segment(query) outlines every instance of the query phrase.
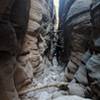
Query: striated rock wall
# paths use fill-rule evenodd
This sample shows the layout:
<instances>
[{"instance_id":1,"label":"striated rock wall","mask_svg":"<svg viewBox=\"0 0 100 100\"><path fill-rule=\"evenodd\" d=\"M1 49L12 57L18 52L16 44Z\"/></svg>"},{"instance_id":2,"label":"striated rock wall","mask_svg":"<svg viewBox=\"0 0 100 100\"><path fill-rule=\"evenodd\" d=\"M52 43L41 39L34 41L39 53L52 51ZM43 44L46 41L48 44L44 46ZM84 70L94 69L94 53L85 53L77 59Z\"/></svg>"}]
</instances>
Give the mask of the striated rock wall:
<instances>
[{"instance_id":1,"label":"striated rock wall","mask_svg":"<svg viewBox=\"0 0 100 100\"><path fill-rule=\"evenodd\" d=\"M49 44L51 45L51 29L53 33L53 30L54 24L50 15L50 8L48 2L45 0L31 0L29 20L27 33L25 37L24 42L23 48L20 58L19 56L19 61L21 65L22 66L24 67L29 77L31 78L36 75L40 75L43 72L44 66L43 67L44 61L44 55L49 55L46 53L50 53L50 51L49 51L51 46L49 46Z\"/></svg>"},{"instance_id":2,"label":"striated rock wall","mask_svg":"<svg viewBox=\"0 0 100 100\"><path fill-rule=\"evenodd\" d=\"M71 81L73 79L74 75L78 69L80 65L82 57L86 51L87 51L88 47L89 38L91 34L90 29L91 31L91 25L90 18L91 20L90 13L90 6L92 2L91 0L78 0L74 2L70 8L67 15L66 20L66 25L64 36L66 36L66 38L64 39L65 43L65 47L67 47L69 45L69 48L65 48L65 51L68 51L70 47L70 49L69 62L68 62L65 72L65 76L67 80L67 81ZM69 36L69 42L68 40L67 42L71 44L69 44L66 43L67 36Z\"/></svg>"}]
</instances>

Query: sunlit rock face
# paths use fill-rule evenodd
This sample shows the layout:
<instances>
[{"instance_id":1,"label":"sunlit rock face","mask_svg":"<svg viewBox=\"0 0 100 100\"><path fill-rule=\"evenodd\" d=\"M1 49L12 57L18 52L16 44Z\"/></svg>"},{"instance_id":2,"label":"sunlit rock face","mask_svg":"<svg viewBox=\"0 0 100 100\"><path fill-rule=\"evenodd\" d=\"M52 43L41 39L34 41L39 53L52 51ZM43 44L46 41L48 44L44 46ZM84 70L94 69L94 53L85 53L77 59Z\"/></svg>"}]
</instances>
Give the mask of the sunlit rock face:
<instances>
[{"instance_id":1,"label":"sunlit rock face","mask_svg":"<svg viewBox=\"0 0 100 100\"><path fill-rule=\"evenodd\" d=\"M53 26L52 20L50 14L50 10L48 2L45 0L31 0L30 10L29 17L28 27L27 32L25 37L24 42L22 53L23 54L25 55L20 56L19 61L20 61L22 66L25 67L25 66L30 67L29 70L31 70L27 72L32 73L34 74L30 74L31 76L29 77L33 77L33 75L38 75L36 74L40 75L40 73L42 73L44 60L43 59L44 53L47 48L48 48L48 44L50 44L51 40L50 42L50 37L51 33L50 32L53 28L54 24Z\"/></svg>"}]
</instances>

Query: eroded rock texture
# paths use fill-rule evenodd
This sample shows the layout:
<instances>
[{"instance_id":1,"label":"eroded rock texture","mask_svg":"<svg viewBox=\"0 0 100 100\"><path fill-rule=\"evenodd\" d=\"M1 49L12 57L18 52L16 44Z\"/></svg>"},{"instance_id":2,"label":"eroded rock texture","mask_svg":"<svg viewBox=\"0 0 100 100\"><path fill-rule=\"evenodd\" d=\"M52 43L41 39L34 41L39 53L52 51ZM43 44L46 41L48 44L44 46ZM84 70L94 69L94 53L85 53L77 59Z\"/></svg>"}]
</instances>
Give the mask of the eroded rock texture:
<instances>
[{"instance_id":1,"label":"eroded rock texture","mask_svg":"<svg viewBox=\"0 0 100 100\"><path fill-rule=\"evenodd\" d=\"M70 51L69 54L70 52L69 61L67 67L65 71L65 74L67 81L71 81L73 79L74 75L76 72L78 68L81 63L81 59L84 54L88 48L88 45L89 37L91 34L90 29L91 31L91 24L90 19L91 19L90 15L90 11L89 11L91 3L92 3L91 0L83 0L85 1L81 0L77 0L71 5L66 18L65 31L65 38L64 42L65 40L65 45L63 46L68 47L66 42L67 42L71 43L69 44L69 48L65 48L66 53L70 47ZM66 40L67 36L69 36L69 41Z\"/></svg>"},{"instance_id":2,"label":"eroded rock texture","mask_svg":"<svg viewBox=\"0 0 100 100\"><path fill-rule=\"evenodd\" d=\"M43 72L44 66L43 67L44 60L43 60L44 55L50 56L47 54L50 54L51 44L51 36L53 33L53 28L54 26L50 14L50 8L48 2L45 0L31 0L30 11L29 19L28 28L24 41L22 52L20 58L19 56L19 61L21 65L21 66L25 67L25 70L26 68L30 78L34 77L33 76L38 74L39 75Z\"/></svg>"}]
</instances>

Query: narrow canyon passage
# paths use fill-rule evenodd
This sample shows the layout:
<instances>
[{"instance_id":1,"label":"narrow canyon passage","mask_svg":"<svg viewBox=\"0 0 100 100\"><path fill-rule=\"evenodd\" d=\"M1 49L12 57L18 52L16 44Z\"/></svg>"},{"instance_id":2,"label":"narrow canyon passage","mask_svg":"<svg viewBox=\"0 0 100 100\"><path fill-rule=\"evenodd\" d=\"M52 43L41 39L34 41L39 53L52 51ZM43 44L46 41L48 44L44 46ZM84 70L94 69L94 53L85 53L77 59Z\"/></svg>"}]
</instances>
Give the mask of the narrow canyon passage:
<instances>
[{"instance_id":1,"label":"narrow canyon passage","mask_svg":"<svg viewBox=\"0 0 100 100\"><path fill-rule=\"evenodd\" d=\"M56 57L55 55L52 59L52 64L49 60L47 56L45 56L43 60L44 60L42 66L44 69L42 73L42 74L39 75L33 78L33 84L34 88L37 87L44 87L43 89L37 89L36 91L32 91L28 92L23 96L22 95L22 100L29 100L27 99L32 100L52 100L61 95L64 96L62 95L67 95L67 91L59 90L60 89L55 86L50 87L50 86L47 85L53 85L62 84L64 83L64 68L60 65L59 65L57 61ZM56 34L57 34L58 27L59 21L59 14L58 16L59 10L59 0L54 0L55 11L56 17L56 24L54 26L54 31L56 31L55 35ZM31 85L30 88L31 90ZM48 86L48 87L46 87L46 86Z\"/></svg>"},{"instance_id":2,"label":"narrow canyon passage","mask_svg":"<svg viewBox=\"0 0 100 100\"><path fill-rule=\"evenodd\" d=\"M100 0L5 0L1 0L0 3L0 100L100 100L100 33Z\"/></svg>"},{"instance_id":3,"label":"narrow canyon passage","mask_svg":"<svg viewBox=\"0 0 100 100\"><path fill-rule=\"evenodd\" d=\"M31 91L28 93L27 94L27 95L22 97L23 99L21 100L29 100L27 99L32 100L52 100L57 97L65 95L67 95L67 91L59 90L60 89L55 86L56 85L60 83L63 83L64 81L64 71L62 67L58 65L58 64L55 58L54 58L53 62L53 66L48 60L46 60L46 64L43 65L45 69L44 69L43 73L39 76L33 79L33 86L35 87L39 87L43 86L41 87L46 86L42 89L38 89L35 91ZM51 84L55 85L51 87L47 85L51 85ZM47 86L49 87L46 87Z\"/></svg>"},{"instance_id":4,"label":"narrow canyon passage","mask_svg":"<svg viewBox=\"0 0 100 100\"><path fill-rule=\"evenodd\" d=\"M22 96L22 100L28 100L26 99L37 100L93 100L99 100L99 93L96 93L100 91L99 89L96 89L98 87L91 87L95 89L93 90L89 87L90 81L91 81L87 75L87 70L92 70L92 67L88 68L93 61L94 63L94 59L96 59L96 56L93 60L89 60L92 56L90 52L88 52L89 48L87 47L88 41L92 41L90 40L92 39L89 40L89 36L91 36L91 15L89 10L91 6L92 2L92 0L64 0L50 0L48 2L50 9L50 14L48 17L48 19L51 15L51 17L50 21L46 20L47 16L43 17L45 18L43 24L45 27L44 26L44 30L46 30L48 34L41 33L40 36L41 40L39 44L39 51L41 58L42 63L41 63L39 67L38 68L34 68L32 69L38 72L35 72L36 76L33 76L33 87L38 89L34 90L35 89L31 90L31 86L30 89L31 91L27 92L26 95ZM93 72L96 73L95 75L90 74L90 77L95 77L98 79L100 75L97 75L98 71ZM48 10L44 10L44 6L42 10L46 12L44 13L47 14ZM95 93L91 93L95 90L96 96L92 97ZM98 59L97 65L99 66L99 61ZM83 64L85 63L89 63L87 65ZM47 30L45 25L45 24L47 25ZM60 84L58 87L56 85ZM42 30L38 31L41 32L41 31ZM62 87L64 88L59 88Z\"/></svg>"},{"instance_id":5,"label":"narrow canyon passage","mask_svg":"<svg viewBox=\"0 0 100 100\"><path fill-rule=\"evenodd\" d=\"M76 30L76 31L80 31L81 27L79 25L83 24L83 30L80 32L86 32L85 31L84 26L89 29L88 25L90 18L90 16L88 10L91 4L91 0L86 2L86 0L85 1L79 0L74 1L74 0L52 0L48 1L50 9L51 19L50 21L46 20L46 16L48 19L50 16L45 15L43 24L45 27L43 33L40 33L43 31L39 29L40 35L41 42L37 40L38 45L37 48L39 55L40 53L39 57L41 58L40 63L40 65L33 66L34 75L32 79L32 86L30 86L28 90L30 90L22 96L21 95L22 100L92 100L91 97L90 90L88 90L88 86L84 87L84 83L87 84L86 72L84 68L82 68L83 64L82 62L81 64L81 57L83 61L89 58L91 54L85 56L85 52L87 52L83 49L87 47L81 47L81 43L85 41L85 42L87 41L82 38L87 38L88 34L87 36L83 35L78 35L78 32L74 36L72 35L73 38L72 43L72 49L68 49L70 48L71 34L72 29L70 30L71 27L70 24L74 25L74 23L79 24L77 25L72 27L74 28L75 26ZM43 7L43 11L45 11L45 14L48 14L48 10ZM34 58L34 52L35 54L36 50L32 50L33 54L29 56L33 56L31 59ZM49 32L49 34L44 34L45 31ZM74 16L75 14L75 19L71 16ZM45 25L45 24L47 25L47 30ZM79 79L79 82L77 82L77 79ZM87 31L87 35L88 33L90 31ZM33 59L34 65L37 61L35 63ZM79 65L80 67L78 71L78 69ZM58 87L56 85L60 84ZM78 13L80 14L78 16L77 12ZM60 86L62 87L64 88L60 88ZM35 45L37 45L36 44L32 43ZM72 17L72 19L69 18ZM77 72L78 74L75 73ZM75 79L74 77L75 74Z\"/></svg>"}]
</instances>

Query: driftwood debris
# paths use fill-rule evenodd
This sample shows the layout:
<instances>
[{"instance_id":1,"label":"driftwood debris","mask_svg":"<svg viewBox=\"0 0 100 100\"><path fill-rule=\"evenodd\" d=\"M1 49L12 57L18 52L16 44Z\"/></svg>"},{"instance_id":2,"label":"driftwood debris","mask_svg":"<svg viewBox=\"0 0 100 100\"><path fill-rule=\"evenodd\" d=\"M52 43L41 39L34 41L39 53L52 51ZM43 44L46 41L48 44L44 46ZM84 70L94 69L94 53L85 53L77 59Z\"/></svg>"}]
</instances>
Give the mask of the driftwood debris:
<instances>
[{"instance_id":1,"label":"driftwood debris","mask_svg":"<svg viewBox=\"0 0 100 100\"><path fill-rule=\"evenodd\" d=\"M30 88L25 90L19 91L19 95L23 95L29 92L40 90L42 89L54 87L59 89L62 90L68 90L68 83L64 82L60 82L62 83L57 83L45 85L36 87L32 87Z\"/></svg>"}]
</instances>

